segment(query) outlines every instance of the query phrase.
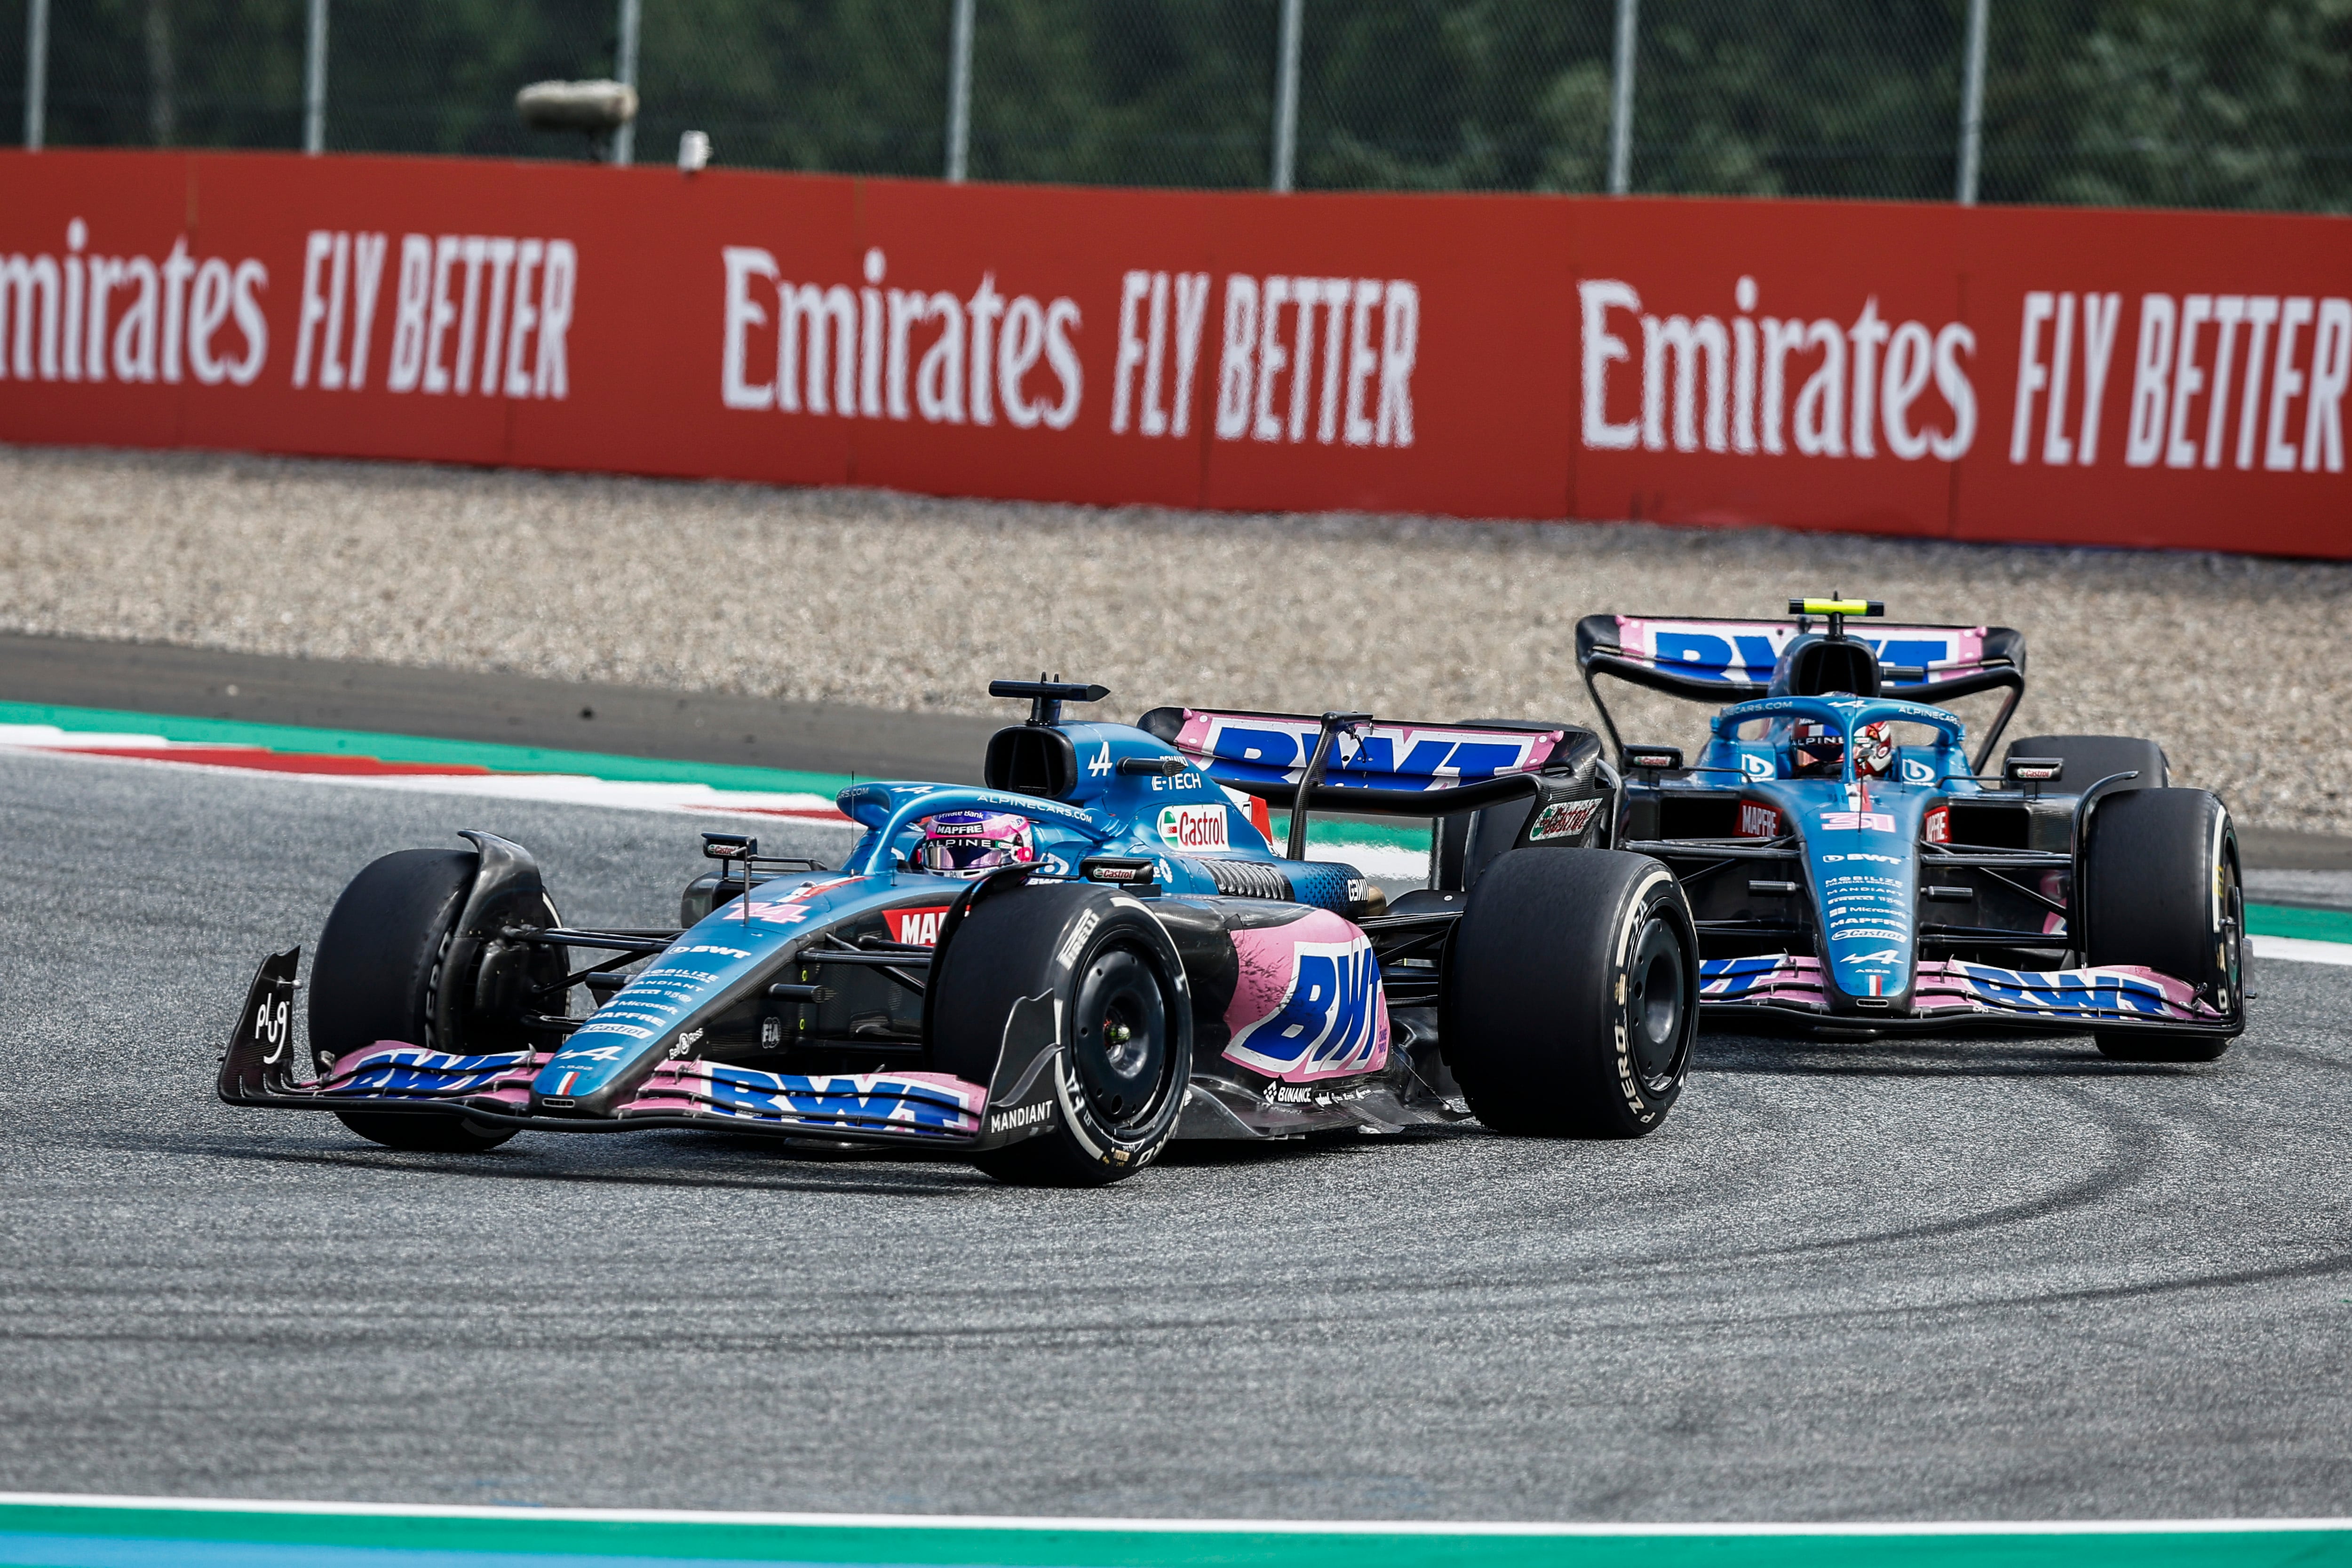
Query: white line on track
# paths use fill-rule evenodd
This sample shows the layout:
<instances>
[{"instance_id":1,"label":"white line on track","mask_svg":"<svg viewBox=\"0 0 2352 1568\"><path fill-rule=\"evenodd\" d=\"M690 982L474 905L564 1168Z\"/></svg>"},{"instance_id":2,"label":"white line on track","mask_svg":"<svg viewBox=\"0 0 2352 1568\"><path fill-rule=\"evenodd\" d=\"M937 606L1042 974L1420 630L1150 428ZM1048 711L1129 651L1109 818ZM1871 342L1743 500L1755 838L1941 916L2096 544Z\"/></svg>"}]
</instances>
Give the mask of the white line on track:
<instances>
[{"instance_id":1,"label":"white line on track","mask_svg":"<svg viewBox=\"0 0 2352 1568\"><path fill-rule=\"evenodd\" d=\"M1834 1522L1612 1523L1066 1518L1053 1516L929 1515L507 1507L0 1492L0 1507L77 1508L330 1516L910 1529L1102 1532L1597 1537L1691 1536L2122 1535L2352 1531L2352 1518Z\"/></svg>"},{"instance_id":2,"label":"white line on track","mask_svg":"<svg viewBox=\"0 0 2352 1568\"><path fill-rule=\"evenodd\" d=\"M2352 967L2352 944L2298 938L2254 935L2248 939L2256 956L2263 959Z\"/></svg>"}]
</instances>

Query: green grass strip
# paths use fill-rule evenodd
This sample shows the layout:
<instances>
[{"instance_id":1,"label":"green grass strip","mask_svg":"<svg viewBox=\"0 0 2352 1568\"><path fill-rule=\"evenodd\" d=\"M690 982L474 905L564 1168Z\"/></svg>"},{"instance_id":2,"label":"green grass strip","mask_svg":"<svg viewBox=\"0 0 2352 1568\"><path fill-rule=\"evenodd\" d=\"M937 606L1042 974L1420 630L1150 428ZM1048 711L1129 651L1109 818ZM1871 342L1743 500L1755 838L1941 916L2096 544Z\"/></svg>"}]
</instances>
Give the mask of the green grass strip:
<instances>
[{"instance_id":1,"label":"green grass strip","mask_svg":"<svg viewBox=\"0 0 2352 1568\"><path fill-rule=\"evenodd\" d=\"M2335 1529L2171 1531L2157 1526L2084 1533L2019 1530L1998 1532L1772 1533L1710 1532L1572 1534L1170 1529L1165 1531L875 1524L787 1524L714 1519L674 1520L428 1516L350 1512L214 1511L190 1509L0 1505L8 1563L40 1563L45 1553L24 1552L28 1539L150 1544L153 1554L125 1552L122 1559L169 1563L172 1542L236 1543L260 1547L371 1548L392 1568L408 1552L489 1552L814 1564L992 1565L996 1568L1854 1568L1899 1563L1912 1568L2186 1568L2189 1566L2340 1568L2352 1564L2352 1531Z\"/></svg>"},{"instance_id":2,"label":"green grass strip","mask_svg":"<svg viewBox=\"0 0 2352 1568\"><path fill-rule=\"evenodd\" d=\"M829 800L856 781L846 775L698 762L682 762L509 744L128 711L0 701L0 724L47 725L70 732L154 735L176 742L246 747L295 754L349 756L394 763L478 767L502 773L557 773L632 783L701 784L723 791L813 794ZM1365 844L1427 850L1428 826L1317 820L1310 823L1309 840L1318 846ZM1276 816L1278 842L1287 818Z\"/></svg>"},{"instance_id":3,"label":"green grass strip","mask_svg":"<svg viewBox=\"0 0 2352 1568\"><path fill-rule=\"evenodd\" d=\"M2244 911L2248 934L2346 943L2352 943L2352 911L2255 903L2247 903Z\"/></svg>"},{"instance_id":4,"label":"green grass strip","mask_svg":"<svg viewBox=\"0 0 2352 1568\"><path fill-rule=\"evenodd\" d=\"M489 742L27 703L0 702L0 724L49 725L71 732L152 734L173 742L247 747L291 753L364 757L384 762L481 767L496 773L572 774L617 782L699 784L721 790L816 795L830 799L855 781L845 775L709 763L681 762ZM2250 934L2352 943L2352 912L2251 903L2245 908ZM1309 824L1309 841L1319 847L1365 845L1427 852L1432 832L1427 822L1370 822L1318 818ZM1272 816L1277 846L1287 834L1287 813Z\"/></svg>"},{"instance_id":5,"label":"green grass strip","mask_svg":"<svg viewBox=\"0 0 2352 1568\"><path fill-rule=\"evenodd\" d=\"M577 774L618 782L704 784L715 788L742 791L818 794L830 798L851 781L833 774L731 764L648 759L547 748L405 735L0 701L0 724L48 724L68 731L153 734L173 742L248 747L281 752L361 757L387 762L482 767L497 773Z\"/></svg>"}]
</instances>

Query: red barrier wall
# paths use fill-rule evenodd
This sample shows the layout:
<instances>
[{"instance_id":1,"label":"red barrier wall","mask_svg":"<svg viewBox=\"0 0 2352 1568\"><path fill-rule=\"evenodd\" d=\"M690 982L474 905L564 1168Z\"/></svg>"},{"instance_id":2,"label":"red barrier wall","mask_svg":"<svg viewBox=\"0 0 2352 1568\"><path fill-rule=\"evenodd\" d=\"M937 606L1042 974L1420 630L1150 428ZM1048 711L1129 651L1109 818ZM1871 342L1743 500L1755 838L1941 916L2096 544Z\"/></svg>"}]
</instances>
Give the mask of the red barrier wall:
<instances>
[{"instance_id":1,"label":"red barrier wall","mask_svg":"<svg viewBox=\"0 0 2352 1568\"><path fill-rule=\"evenodd\" d=\"M0 439L197 447L902 488L941 493L1242 509L1376 509L1495 517L1604 517L2352 557L2344 422L2352 369L2352 219L2300 216L1665 199L1152 193L413 159L49 151L0 153Z\"/></svg>"}]
</instances>

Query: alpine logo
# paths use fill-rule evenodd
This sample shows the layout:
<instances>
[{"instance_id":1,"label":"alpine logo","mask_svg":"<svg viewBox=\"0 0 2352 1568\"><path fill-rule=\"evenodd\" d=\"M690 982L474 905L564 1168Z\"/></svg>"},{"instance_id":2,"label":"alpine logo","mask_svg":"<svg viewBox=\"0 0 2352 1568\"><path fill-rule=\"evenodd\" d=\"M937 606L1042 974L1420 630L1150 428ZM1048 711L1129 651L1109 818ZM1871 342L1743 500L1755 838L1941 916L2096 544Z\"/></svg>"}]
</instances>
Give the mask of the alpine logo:
<instances>
[{"instance_id":1,"label":"alpine logo","mask_svg":"<svg viewBox=\"0 0 2352 1568\"><path fill-rule=\"evenodd\" d=\"M1163 808L1159 818L1160 836L1171 847L1183 851L1225 850L1230 848L1227 808L1221 805L1172 805Z\"/></svg>"},{"instance_id":2,"label":"alpine logo","mask_svg":"<svg viewBox=\"0 0 2352 1568\"><path fill-rule=\"evenodd\" d=\"M1764 838L1778 837L1781 832L1780 813L1774 806L1759 803L1744 801L1740 804L1738 831L1739 836Z\"/></svg>"},{"instance_id":3,"label":"alpine logo","mask_svg":"<svg viewBox=\"0 0 2352 1568\"><path fill-rule=\"evenodd\" d=\"M1538 813L1529 829L1528 837L1531 843L1573 837L1582 833L1603 802L1600 797L1585 800L1556 803L1547 805Z\"/></svg>"},{"instance_id":4,"label":"alpine logo","mask_svg":"<svg viewBox=\"0 0 2352 1568\"><path fill-rule=\"evenodd\" d=\"M948 910L946 906L887 910L886 915L892 941L905 944L936 947L939 938L940 922Z\"/></svg>"}]
</instances>

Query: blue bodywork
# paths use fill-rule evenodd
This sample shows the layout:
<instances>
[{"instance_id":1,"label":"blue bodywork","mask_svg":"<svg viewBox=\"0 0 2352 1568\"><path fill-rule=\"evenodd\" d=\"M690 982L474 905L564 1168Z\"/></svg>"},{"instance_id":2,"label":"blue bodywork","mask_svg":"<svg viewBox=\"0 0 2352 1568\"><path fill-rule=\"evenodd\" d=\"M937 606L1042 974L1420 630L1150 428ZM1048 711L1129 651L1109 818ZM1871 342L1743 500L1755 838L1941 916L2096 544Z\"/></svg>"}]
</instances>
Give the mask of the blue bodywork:
<instances>
[{"instance_id":1,"label":"blue bodywork","mask_svg":"<svg viewBox=\"0 0 2352 1568\"><path fill-rule=\"evenodd\" d=\"M1964 728L1959 719L1941 708L1883 698L1782 696L1739 703L1718 713L1698 770L1704 774L1737 774L1745 793L1778 811L1781 828L1798 838L1812 908L1819 913L1826 972L1844 995L1908 1002L1916 956L1915 919L1919 899L1919 854L1926 814L1953 797L1982 793L1964 751ZM1899 747L1885 777L1858 776L1853 732L1867 724L1892 721L1927 726L1936 732L1929 745ZM1790 736L1801 720L1830 724L1844 737L1843 773L1838 778L1790 777ZM1759 720L1767 724L1766 735L1751 742L1737 739L1741 730Z\"/></svg>"},{"instance_id":2,"label":"blue bodywork","mask_svg":"<svg viewBox=\"0 0 2352 1568\"><path fill-rule=\"evenodd\" d=\"M775 877L714 909L595 1012L549 1060L531 1088L540 1101L601 1108L645 1077L648 1060L670 1056L688 1025L758 993L803 936L867 914L914 904L945 904L971 882L908 868L924 817L964 809L1017 814L1029 819L1044 869L1072 876L1090 855L1150 859L1162 892L1213 896L1222 889L1200 856L1262 863L1281 872L1297 901L1341 912L1362 895L1362 877L1347 865L1283 859L1223 791L1172 747L1139 729L1116 724L1073 722L1055 726L1071 742L1078 763L1077 782L1062 800L978 786L899 782L861 783L838 795L839 809L866 829L839 870ZM1121 773L1119 763L1131 760L1179 770ZM1193 847L1179 847L1187 830Z\"/></svg>"}]
</instances>

